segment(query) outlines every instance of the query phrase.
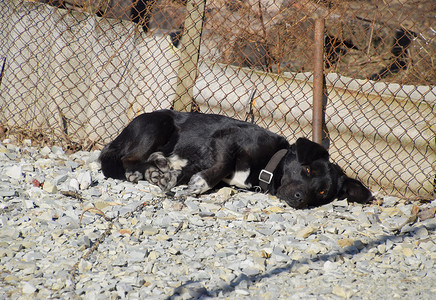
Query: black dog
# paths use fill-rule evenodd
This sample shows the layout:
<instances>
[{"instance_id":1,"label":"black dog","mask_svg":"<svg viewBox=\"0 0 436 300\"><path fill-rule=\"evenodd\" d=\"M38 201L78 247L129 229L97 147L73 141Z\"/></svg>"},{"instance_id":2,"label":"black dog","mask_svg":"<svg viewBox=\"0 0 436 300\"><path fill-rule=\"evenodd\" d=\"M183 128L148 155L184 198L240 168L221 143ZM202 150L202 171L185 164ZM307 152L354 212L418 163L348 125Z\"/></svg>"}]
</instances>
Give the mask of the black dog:
<instances>
[{"instance_id":1,"label":"black dog","mask_svg":"<svg viewBox=\"0 0 436 300\"><path fill-rule=\"evenodd\" d=\"M134 182L144 178L167 191L177 185L188 184L185 194L196 195L206 192L222 181L228 184L244 188L259 186L265 191L277 196L294 208L306 208L310 206L319 206L330 202L337 198L360 203L368 202L371 198L371 192L358 181L347 177L338 165L329 162L329 154L322 146L303 138L298 139L296 143L291 145L282 137L253 124L214 114L186 113L167 110L161 110L138 116L126 127L116 139L104 147L99 158L105 176L117 179L126 179Z\"/></svg>"}]
</instances>

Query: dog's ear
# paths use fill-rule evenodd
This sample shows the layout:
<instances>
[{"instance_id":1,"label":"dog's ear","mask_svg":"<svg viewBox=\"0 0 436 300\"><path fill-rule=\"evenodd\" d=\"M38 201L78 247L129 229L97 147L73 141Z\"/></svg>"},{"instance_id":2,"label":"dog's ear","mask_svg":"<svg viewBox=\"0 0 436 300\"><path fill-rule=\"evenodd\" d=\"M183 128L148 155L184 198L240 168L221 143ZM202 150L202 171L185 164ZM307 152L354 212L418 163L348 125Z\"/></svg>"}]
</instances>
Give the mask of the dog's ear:
<instances>
[{"instance_id":1,"label":"dog's ear","mask_svg":"<svg viewBox=\"0 0 436 300\"><path fill-rule=\"evenodd\" d=\"M322 146L320 144L316 143L304 138L299 138L296 143L297 160L303 165L307 165L318 159L329 159L329 155L327 150Z\"/></svg>"},{"instance_id":2,"label":"dog's ear","mask_svg":"<svg viewBox=\"0 0 436 300\"><path fill-rule=\"evenodd\" d=\"M338 199L343 199L347 198L348 202L355 202L364 204L368 202L372 199L372 195L371 191L364 186L361 182L355 179L350 178L343 174L343 181L342 186L338 194Z\"/></svg>"}]
</instances>

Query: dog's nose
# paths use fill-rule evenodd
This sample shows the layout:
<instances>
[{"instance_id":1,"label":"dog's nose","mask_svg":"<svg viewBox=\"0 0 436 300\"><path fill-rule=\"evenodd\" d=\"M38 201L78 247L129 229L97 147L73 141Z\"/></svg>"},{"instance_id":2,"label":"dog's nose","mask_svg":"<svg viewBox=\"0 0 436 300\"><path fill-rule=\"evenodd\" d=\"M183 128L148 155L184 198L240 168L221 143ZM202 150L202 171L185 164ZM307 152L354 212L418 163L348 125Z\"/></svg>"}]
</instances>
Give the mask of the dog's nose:
<instances>
[{"instance_id":1,"label":"dog's nose","mask_svg":"<svg viewBox=\"0 0 436 300\"><path fill-rule=\"evenodd\" d=\"M294 194L294 198L297 200L301 200L303 197L303 193L300 191L296 191Z\"/></svg>"}]
</instances>

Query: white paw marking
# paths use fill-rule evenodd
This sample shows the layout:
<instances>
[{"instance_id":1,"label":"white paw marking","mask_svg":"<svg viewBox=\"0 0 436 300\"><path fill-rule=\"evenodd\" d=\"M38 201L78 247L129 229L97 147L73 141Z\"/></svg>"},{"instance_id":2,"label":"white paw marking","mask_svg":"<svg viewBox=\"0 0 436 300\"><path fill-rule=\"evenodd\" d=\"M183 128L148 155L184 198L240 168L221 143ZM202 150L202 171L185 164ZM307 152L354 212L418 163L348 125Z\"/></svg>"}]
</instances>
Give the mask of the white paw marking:
<instances>
[{"instance_id":1,"label":"white paw marking","mask_svg":"<svg viewBox=\"0 0 436 300\"><path fill-rule=\"evenodd\" d=\"M170 166L171 169L176 170L181 170L188 164L188 160L186 159L182 159L177 155L173 155L168 158L168 159Z\"/></svg>"},{"instance_id":2,"label":"white paw marking","mask_svg":"<svg viewBox=\"0 0 436 300\"><path fill-rule=\"evenodd\" d=\"M245 188L251 188L251 184L247 184L245 183L250 173L250 169L243 171L236 171L230 179L226 178L222 180L229 185L238 186L236 187Z\"/></svg>"},{"instance_id":3,"label":"white paw marking","mask_svg":"<svg viewBox=\"0 0 436 300\"><path fill-rule=\"evenodd\" d=\"M205 192L210 189L209 185L207 183L199 173L197 173L192 176L189 182L187 191L191 194L201 194Z\"/></svg>"}]
</instances>

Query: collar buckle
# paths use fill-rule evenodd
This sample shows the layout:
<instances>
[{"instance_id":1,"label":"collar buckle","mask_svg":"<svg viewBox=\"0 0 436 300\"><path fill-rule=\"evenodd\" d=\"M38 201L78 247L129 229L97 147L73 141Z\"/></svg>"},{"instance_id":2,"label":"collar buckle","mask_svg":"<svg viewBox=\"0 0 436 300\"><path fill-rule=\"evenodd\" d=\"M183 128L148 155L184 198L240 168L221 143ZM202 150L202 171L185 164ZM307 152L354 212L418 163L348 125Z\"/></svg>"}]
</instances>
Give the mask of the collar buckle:
<instances>
[{"instance_id":1,"label":"collar buckle","mask_svg":"<svg viewBox=\"0 0 436 300\"><path fill-rule=\"evenodd\" d=\"M262 189L267 193L270 189L270 185L272 181L273 177L273 173L277 167L288 151L288 149L281 149L275 153L269 161L266 167L260 171L258 179L259 179L259 184Z\"/></svg>"},{"instance_id":2,"label":"collar buckle","mask_svg":"<svg viewBox=\"0 0 436 300\"><path fill-rule=\"evenodd\" d=\"M273 177L273 173L268 171L264 169L263 168L259 174L259 178L258 176L259 181L266 183L268 186L271 182Z\"/></svg>"}]
</instances>

